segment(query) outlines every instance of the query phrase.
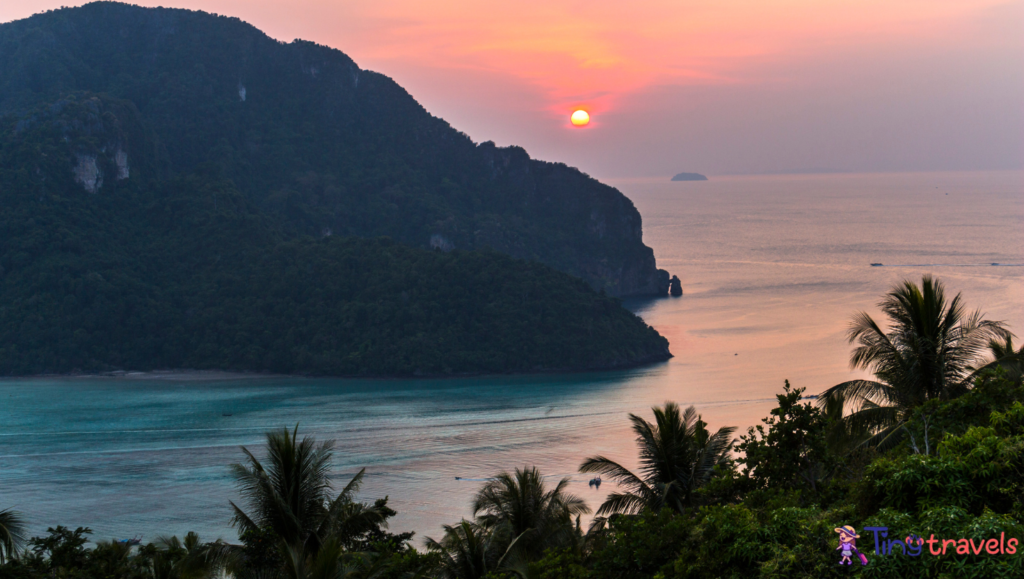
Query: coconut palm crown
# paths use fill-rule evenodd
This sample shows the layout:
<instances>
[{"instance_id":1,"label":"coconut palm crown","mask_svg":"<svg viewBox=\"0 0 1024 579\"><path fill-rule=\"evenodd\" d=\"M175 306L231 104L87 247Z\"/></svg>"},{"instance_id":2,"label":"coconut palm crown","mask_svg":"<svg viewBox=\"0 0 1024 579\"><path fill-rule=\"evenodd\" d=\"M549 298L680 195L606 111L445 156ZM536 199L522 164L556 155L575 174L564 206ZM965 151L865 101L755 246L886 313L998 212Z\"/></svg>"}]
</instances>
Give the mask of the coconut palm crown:
<instances>
[{"instance_id":1,"label":"coconut palm crown","mask_svg":"<svg viewBox=\"0 0 1024 579\"><path fill-rule=\"evenodd\" d=\"M230 545L220 540L210 543L203 543L195 532L189 532L182 541L176 536L159 538L153 543L139 550L149 558L148 569L152 579L210 579L223 576L222 572L232 561L235 549Z\"/></svg>"},{"instance_id":2,"label":"coconut palm crown","mask_svg":"<svg viewBox=\"0 0 1024 579\"><path fill-rule=\"evenodd\" d=\"M818 397L818 403L822 408L838 400L844 401L844 415L839 428L859 444L888 446L896 441L911 411L928 400L954 398L970 389L986 351L993 340L1005 340L1010 334L1003 323L986 320L980 311L968 312L959 293L948 302L942 283L926 275L919 287L909 280L893 287L878 305L889 320L888 331L884 331L866 312L856 314L848 333L849 342L856 344L850 359L851 368L871 371L877 380L851 380L829 388Z\"/></svg>"},{"instance_id":3,"label":"coconut palm crown","mask_svg":"<svg viewBox=\"0 0 1024 579\"><path fill-rule=\"evenodd\" d=\"M696 500L694 492L711 478L715 465L727 464L736 427L723 427L712 435L692 405L681 412L677 403L668 402L663 408L653 407L655 421L651 423L633 414L629 416L636 434L640 457L639 473L635 474L618 463L602 456L588 458L580 465L580 472L606 475L626 491L611 493L595 514L601 517L613 514L635 514L646 508L657 510L667 507L681 513Z\"/></svg>"},{"instance_id":4,"label":"coconut palm crown","mask_svg":"<svg viewBox=\"0 0 1024 579\"><path fill-rule=\"evenodd\" d=\"M1015 350L1012 337L1008 335L1001 340L992 340L989 345L989 352L994 359L980 369L984 370L1002 368L1005 373L1005 378L1011 382L1019 385L1024 383L1024 345Z\"/></svg>"},{"instance_id":5,"label":"coconut palm crown","mask_svg":"<svg viewBox=\"0 0 1024 579\"><path fill-rule=\"evenodd\" d=\"M590 512L589 508L581 498L566 492L570 481L567 476L550 488L546 487L539 471L535 467L517 468L513 473L503 472L486 483L474 497L473 511L480 526L494 533L506 547L514 542L516 546L516 551L526 557L539 556L546 547L563 545L568 543L574 530L572 523L573 518Z\"/></svg>"},{"instance_id":6,"label":"coconut palm crown","mask_svg":"<svg viewBox=\"0 0 1024 579\"><path fill-rule=\"evenodd\" d=\"M478 524L464 519L457 525L443 525L444 535L440 542L428 537L426 543L428 551L438 554L440 558L438 572L438 576L443 579L480 579L497 568L501 562L502 551L494 544L495 534L489 532Z\"/></svg>"},{"instance_id":7,"label":"coconut palm crown","mask_svg":"<svg viewBox=\"0 0 1024 579\"><path fill-rule=\"evenodd\" d=\"M247 464L235 464L231 467L240 493L247 503L248 513L231 501L234 514L233 523L241 532L271 529L295 557L315 557L322 546L329 541L340 544L376 525L385 526L386 520L376 508L354 501L353 496L358 489L365 469L359 471L336 497L332 497L332 487L329 476L334 441L318 443L310 436L298 440L296 427L291 433L286 429L268 432L266 466L243 446Z\"/></svg>"}]
</instances>

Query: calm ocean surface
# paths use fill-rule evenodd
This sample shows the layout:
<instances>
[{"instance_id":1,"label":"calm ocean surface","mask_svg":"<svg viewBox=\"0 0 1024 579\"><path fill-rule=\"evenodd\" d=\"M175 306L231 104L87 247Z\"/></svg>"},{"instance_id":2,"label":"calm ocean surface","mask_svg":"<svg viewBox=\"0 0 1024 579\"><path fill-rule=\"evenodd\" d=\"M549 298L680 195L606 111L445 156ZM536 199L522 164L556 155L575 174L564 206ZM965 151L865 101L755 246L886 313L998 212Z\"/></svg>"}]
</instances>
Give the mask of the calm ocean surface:
<instances>
[{"instance_id":1,"label":"calm ocean surface","mask_svg":"<svg viewBox=\"0 0 1024 579\"><path fill-rule=\"evenodd\" d=\"M398 513L391 528L417 531L416 544L469 514L469 499L480 483L455 478L482 478L521 465L538 465L546 475L573 477L573 490L596 506L607 492L592 491L575 469L584 457L601 454L634 464L634 444L626 419L628 411L648 415L650 406L669 400L696 405L712 426L754 424L769 411L785 379L813 393L851 377L844 331L852 315L861 308L878 315L874 304L894 282L932 272L991 318L1006 321L1024 337L1024 172L719 177L707 182L672 183L662 180L611 181L632 199L644 217L644 241L654 248L659 265L682 278L686 296L627 303L671 341L672 361L638 370L592 374L428 380L351 380L276 378L194 381L159 379L0 379L0 509L12 507L26 514L34 534L50 525L91 526L95 539L198 531L204 537L233 539L228 501L236 496L226 466L241 459L240 445L259 449L265 430L300 423L302 432L337 440L336 473L340 485L364 465L369 475L359 497L368 500L388 494Z\"/></svg>"}]
</instances>

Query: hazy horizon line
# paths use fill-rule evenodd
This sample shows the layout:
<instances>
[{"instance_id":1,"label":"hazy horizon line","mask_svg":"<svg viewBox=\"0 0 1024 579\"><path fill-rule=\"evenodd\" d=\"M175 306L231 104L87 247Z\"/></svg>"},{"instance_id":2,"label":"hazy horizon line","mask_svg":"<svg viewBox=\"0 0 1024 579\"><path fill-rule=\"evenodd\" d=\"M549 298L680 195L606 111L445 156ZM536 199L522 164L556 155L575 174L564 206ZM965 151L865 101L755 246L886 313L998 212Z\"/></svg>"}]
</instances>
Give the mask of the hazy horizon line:
<instances>
[{"instance_id":1,"label":"hazy horizon line","mask_svg":"<svg viewBox=\"0 0 1024 579\"><path fill-rule=\"evenodd\" d=\"M701 174L709 178L716 177L741 177L774 176L832 175L873 175L896 174L931 174L954 173L994 173L999 172L1010 173L1015 172L1024 173L1024 167L1019 168L999 169L952 169L930 170L840 170L794 170L767 172L743 172L703 173L699 171L685 171ZM615 181L664 179L671 182L672 174L659 175L610 176L598 177L591 176L599 180ZM682 183L705 183L705 181L678 181Z\"/></svg>"}]
</instances>

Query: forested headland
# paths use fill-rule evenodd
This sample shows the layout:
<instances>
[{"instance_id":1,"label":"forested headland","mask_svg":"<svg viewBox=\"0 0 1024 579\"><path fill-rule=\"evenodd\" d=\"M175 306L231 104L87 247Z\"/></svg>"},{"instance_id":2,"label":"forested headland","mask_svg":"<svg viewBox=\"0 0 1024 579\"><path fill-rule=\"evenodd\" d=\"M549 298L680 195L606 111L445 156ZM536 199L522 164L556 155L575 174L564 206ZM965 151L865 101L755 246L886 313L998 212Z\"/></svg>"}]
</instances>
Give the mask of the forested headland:
<instances>
[{"instance_id":1,"label":"forested headland","mask_svg":"<svg viewBox=\"0 0 1024 579\"><path fill-rule=\"evenodd\" d=\"M0 127L0 194L5 204L0 220L0 375L172 368L219 369L338 375L409 375L609 368L668 358L667 341L613 299L594 290L584 281L544 265L489 250L464 251L418 248L386 238L296 235L257 207L215 165L156 181L114 179L95 194L84 192L69 169L77 157L69 142L100 149L144 129L130 104L102 97L72 96L40 111L33 122L9 121ZM116 176L116 159L100 169Z\"/></svg>"},{"instance_id":2,"label":"forested headland","mask_svg":"<svg viewBox=\"0 0 1024 579\"><path fill-rule=\"evenodd\" d=\"M163 369L211 369L341 375L413 375L598 369L630 366L670 358L667 341L616 302L616 296L666 294L670 276L655 267L653 252L642 243L640 215L624 195L567 166L531 160L523 150L476 143L427 112L389 77L361 69L342 52L306 42L280 43L239 20L198 12L101 2L0 24L0 375Z\"/></svg>"}]
</instances>

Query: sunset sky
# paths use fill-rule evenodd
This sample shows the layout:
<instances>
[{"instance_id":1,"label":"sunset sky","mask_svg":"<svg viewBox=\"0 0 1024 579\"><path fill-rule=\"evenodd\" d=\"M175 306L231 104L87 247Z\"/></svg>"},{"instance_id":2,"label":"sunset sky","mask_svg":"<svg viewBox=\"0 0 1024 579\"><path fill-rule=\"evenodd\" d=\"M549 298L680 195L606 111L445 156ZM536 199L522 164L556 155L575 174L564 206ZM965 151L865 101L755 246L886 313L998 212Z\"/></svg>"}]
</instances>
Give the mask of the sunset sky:
<instances>
[{"instance_id":1,"label":"sunset sky","mask_svg":"<svg viewBox=\"0 0 1024 579\"><path fill-rule=\"evenodd\" d=\"M598 177L666 176L683 170L715 174L821 170L880 171L1024 168L1024 0L657 0L635 1L519 0L512 2L389 0L157 0L136 3L197 9L239 17L279 40L307 39L343 50L362 67L387 74L408 90L426 108L477 140L524 146L536 158L566 162ZM14 0L0 3L0 22L67 5L67 0ZM591 125L572 128L568 116L579 107L591 113Z\"/></svg>"}]
</instances>

